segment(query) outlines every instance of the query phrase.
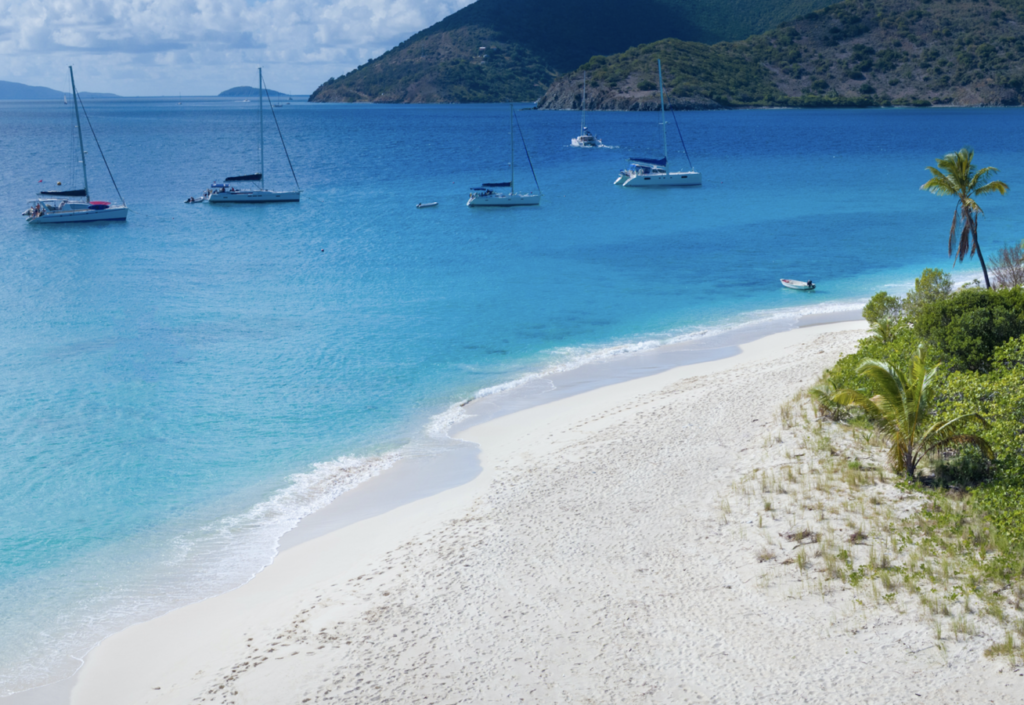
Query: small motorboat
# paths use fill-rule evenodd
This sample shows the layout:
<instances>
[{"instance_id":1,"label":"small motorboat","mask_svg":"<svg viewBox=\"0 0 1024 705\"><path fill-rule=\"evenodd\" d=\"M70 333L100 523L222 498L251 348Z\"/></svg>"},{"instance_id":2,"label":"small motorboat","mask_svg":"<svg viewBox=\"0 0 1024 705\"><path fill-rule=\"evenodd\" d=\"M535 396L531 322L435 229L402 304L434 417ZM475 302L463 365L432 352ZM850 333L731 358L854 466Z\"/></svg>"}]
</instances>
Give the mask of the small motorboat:
<instances>
[{"instance_id":1,"label":"small motorboat","mask_svg":"<svg viewBox=\"0 0 1024 705\"><path fill-rule=\"evenodd\" d=\"M815 284L809 280L805 282L796 280L786 279L780 279L783 286L790 289L799 290L811 291L815 289Z\"/></svg>"},{"instance_id":2,"label":"small motorboat","mask_svg":"<svg viewBox=\"0 0 1024 705\"><path fill-rule=\"evenodd\" d=\"M438 202L428 202L424 203L419 203L415 206L418 208L425 208L434 207L438 206Z\"/></svg>"}]
</instances>

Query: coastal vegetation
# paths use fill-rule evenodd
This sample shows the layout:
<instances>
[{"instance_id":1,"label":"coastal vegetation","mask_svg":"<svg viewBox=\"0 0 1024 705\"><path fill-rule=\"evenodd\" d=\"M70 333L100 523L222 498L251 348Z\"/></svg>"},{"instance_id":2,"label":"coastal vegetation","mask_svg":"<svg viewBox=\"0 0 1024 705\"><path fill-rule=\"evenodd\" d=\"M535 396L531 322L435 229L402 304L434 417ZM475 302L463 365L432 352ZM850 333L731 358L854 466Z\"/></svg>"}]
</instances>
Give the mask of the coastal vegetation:
<instances>
[{"instance_id":1,"label":"coastal vegetation","mask_svg":"<svg viewBox=\"0 0 1024 705\"><path fill-rule=\"evenodd\" d=\"M968 253L973 257L976 252L983 271L986 287L991 288L988 272L977 238L978 216L984 213L975 200L980 196L995 193L1003 195L1009 190L1004 182L990 179L999 171L993 167L976 168L973 163L974 152L966 147L936 160L939 167L926 167L934 175L920 188L941 196L952 195L959 200L954 212L949 238L949 255L954 256L954 244L956 244L956 259L961 262Z\"/></svg>"},{"instance_id":2,"label":"coastal vegetation","mask_svg":"<svg viewBox=\"0 0 1024 705\"><path fill-rule=\"evenodd\" d=\"M934 411L936 378L940 365L927 365L925 346L921 343L910 362L909 369L901 369L887 363L868 358L856 369L859 376L870 380L879 392L872 397L857 389L842 389L833 396L837 403L859 407L876 425L889 447L889 462L894 469L913 478L922 458L961 445L972 445L988 459L993 457L991 449L986 441L980 436L960 431L971 420L984 425L986 421L974 411L945 419L937 419Z\"/></svg>"},{"instance_id":3,"label":"coastal vegetation","mask_svg":"<svg viewBox=\"0 0 1024 705\"><path fill-rule=\"evenodd\" d=\"M675 109L767 106L790 107L843 107L957 105L1020 105L1024 97L1024 2L1016 0L951 0L940 2L921 0L846 0L811 12L770 31L740 41L708 45L672 37L607 56L593 56L575 72L560 77L538 103L538 107L558 109L577 108L582 70L588 74L588 108L596 109L644 110L656 108L656 59L661 58L666 82L666 100Z\"/></svg>"},{"instance_id":4,"label":"coastal vegetation","mask_svg":"<svg viewBox=\"0 0 1024 705\"><path fill-rule=\"evenodd\" d=\"M774 540L768 533L757 559L776 551L796 556L773 564L794 564L808 585L825 594L831 581L869 595L878 604L904 611L917 605L933 629L937 647L944 653L947 640L984 636L988 641L987 655L1024 663L1024 287L983 289L975 285L954 292L948 274L926 269L905 298L879 291L863 310L875 333L861 340L858 351L839 360L807 394L785 404L779 415L783 428L794 429L790 439L778 434L765 439L767 468L747 478L744 493L757 495L758 525L787 524ZM1019 254L1021 246L1003 248Z\"/></svg>"}]
</instances>

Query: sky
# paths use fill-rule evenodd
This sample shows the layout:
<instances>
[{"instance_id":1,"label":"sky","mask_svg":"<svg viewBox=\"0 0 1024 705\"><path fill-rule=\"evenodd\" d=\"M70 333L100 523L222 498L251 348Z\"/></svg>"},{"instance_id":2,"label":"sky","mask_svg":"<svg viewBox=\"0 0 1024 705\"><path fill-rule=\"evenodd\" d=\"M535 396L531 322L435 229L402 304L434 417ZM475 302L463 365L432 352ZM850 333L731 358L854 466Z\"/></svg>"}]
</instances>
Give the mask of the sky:
<instances>
[{"instance_id":1,"label":"sky","mask_svg":"<svg viewBox=\"0 0 1024 705\"><path fill-rule=\"evenodd\" d=\"M257 68L262 65L268 88L289 94L309 94L328 79L342 75L473 1L468 0L0 0L0 79L67 91L69 64L75 67L76 85L80 91L114 93L125 96L181 95L214 95L233 86L257 85Z\"/></svg>"}]
</instances>

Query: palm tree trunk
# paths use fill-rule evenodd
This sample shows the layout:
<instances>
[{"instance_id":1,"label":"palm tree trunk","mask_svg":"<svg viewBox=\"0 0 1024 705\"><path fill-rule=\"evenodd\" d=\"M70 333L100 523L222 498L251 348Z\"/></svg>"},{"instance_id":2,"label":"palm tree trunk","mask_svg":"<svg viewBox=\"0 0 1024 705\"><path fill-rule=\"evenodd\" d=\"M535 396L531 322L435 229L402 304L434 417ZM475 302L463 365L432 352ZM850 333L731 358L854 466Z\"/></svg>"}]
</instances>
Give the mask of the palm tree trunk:
<instances>
[{"instance_id":1,"label":"palm tree trunk","mask_svg":"<svg viewBox=\"0 0 1024 705\"><path fill-rule=\"evenodd\" d=\"M974 248L977 252L983 271L986 287L988 289L992 289L988 274L987 269L977 237L977 220L972 218L972 235Z\"/></svg>"}]
</instances>

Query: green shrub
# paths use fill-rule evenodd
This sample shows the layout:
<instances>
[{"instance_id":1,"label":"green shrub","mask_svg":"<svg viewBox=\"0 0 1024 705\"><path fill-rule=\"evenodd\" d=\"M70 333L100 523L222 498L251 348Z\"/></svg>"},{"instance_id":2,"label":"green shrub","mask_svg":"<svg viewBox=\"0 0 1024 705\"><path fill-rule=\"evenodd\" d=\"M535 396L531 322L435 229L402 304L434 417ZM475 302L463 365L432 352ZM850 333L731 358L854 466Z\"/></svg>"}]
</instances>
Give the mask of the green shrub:
<instances>
[{"instance_id":1,"label":"green shrub","mask_svg":"<svg viewBox=\"0 0 1024 705\"><path fill-rule=\"evenodd\" d=\"M994 462L986 457L976 448L972 446L966 446L953 458L939 462L934 469L933 478L936 484L945 487L957 487L962 488L975 486L992 479L994 475Z\"/></svg>"},{"instance_id":2,"label":"green shrub","mask_svg":"<svg viewBox=\"0 0 1024 705\"><path fill-rule=\"evenodd\" d=\"M837 386L835 378L826 373L818 383L809 390L809 395L815 408L816 415L820 418L826 418L835 422L847 420L851 415L851 408L834 400L835 395L844 387Z\"/></svg>"},{"instance_id":3,"label":"green shrub","mask_svg":"<svg viewBox=\"0 0 1024 705\"><path fill-rule=\"evenodd\" d=\"M965 289L950 297L932 301L921 308L915 319L915 328L920 336L937 347L952 369L986 372L990 367L995 349L1013 338L1024 335L1024 290L1017 288L996 290Z\"/></svg>"},{"instance_id":4,"label":"green shrub","mask_svg":"<svg viewBox=\"0 0 1024 705\"><path fill-rule=\"evenodd\" d=\"M1024 368L1024 337L1018 337L1006 342L997 349L993 356L993 366L996 372L1007 373Z\"/></svg>"},{"instance_id":5,"label":"green shrub","mask_svg":"<svg viewBox=\"0 0 1024 705\"><path fill-rule=\"evenodd\" d=\"M1024 487L1018 487L1003 485L993 485L979 489L976 498L978 505L988 514L988 518L1001 534L1006 537L1008 543L1015 549L1017 554L1024 553Z\"/></svg>"},{"instance_id":6,"label":"green shrub","mask_svg":"<svg viewBox=\"0 0 1024 705\"><path fill-rule=\"evenodd\" d=\"M917 318L924 306L947 298L952 295L953 285L951 277L940 269L925 268L920 277L915 280L915 287L906 296L903 302L903 313L912 321L916 323Z\"/></svg>"},{"instance_id":7,"label":"green shrub","mask_svg":"<svg viewBox=\"0 0 1024 705\"><path fill-rule=\"evenodd\" d=\"M890 295L884 291L880 291L873 296L864 307L862 314L865 319L870 323L876 323L884 319L895 319L899 318L902 312L902 304L899 298Z\"/></svg>"},{"instance_id":8,"label":"green shrub","mask_svg":"<svg viewBox=\"0 0 1024 705\"><path fill-rule=\"evenodd\" d=\"M990 444L996 455L995 478L998 483L1024 488L1024 364L1024 338L1019 338L1002 345L993 356L992 371L987 374L972 372L959 372L949 375L943 382L939 412L941 417L953 417L967 411L980 411L990 423L987 428L977 430Z\"/></svg>"},{"instance_id":9,"label":"green shrub","mask_svg":"<svg viewBox=\"0 0 1024 705\"><path fill-rule=\"evenodd\" d=\"M873 335L882 339L883 343L888 343L894 341L902 326L899 320L885 318L873 323L870 327Z\"/></svg>"}]
</instances>

